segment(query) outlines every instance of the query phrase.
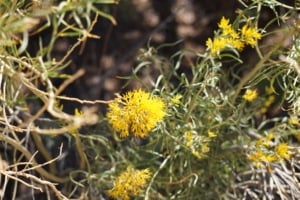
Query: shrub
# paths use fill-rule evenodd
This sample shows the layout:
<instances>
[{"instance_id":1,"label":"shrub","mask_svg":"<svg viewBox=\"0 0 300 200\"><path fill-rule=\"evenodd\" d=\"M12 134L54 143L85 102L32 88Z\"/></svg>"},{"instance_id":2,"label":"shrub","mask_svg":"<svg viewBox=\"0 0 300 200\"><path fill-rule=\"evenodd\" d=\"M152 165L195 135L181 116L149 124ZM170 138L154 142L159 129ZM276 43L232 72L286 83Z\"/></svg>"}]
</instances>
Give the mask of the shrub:
<instances>
[{"instance_id":1,"label":"shrub","mask_svg":"<svg viewBox=\"0 0 300 200\"><path fill-rule=\"evenodd\" d=\"M83 74L83 69L72 75L62 73L70 64L69 57L75 49L89 38L98 38L90 32L100 16L116 23L111 15L100 10L104 4L118 3L112 0L64 1L56 4L22 1L3 1L1 8L0 64L1 130L1 181L3 193L2 198L16 198L21 185L31 189L33 195L43 194L50 199L54 195L59 199L79 198L84 199L104 199L109 196L122 199L277 199L300 199L299 176L299 114L300 110L299 85L299 19L295 17L299 7L299 1L292 6L276 1L238 1L241 6L234 19L222 17L213 36L206 40L206 51L200 52L184 49L167 58L160 54L161 47L150 46L140 52L138 63L131 76L125 77L128 81L137 80L146 87L120 94L110 101L89 101L61 95L65 88ZM59 38L78 37L77 42L58 60L52 55L54 47ZM29 35L38 33L47 28L52 29L48 41L40 41L38 50L34 55L29 50ZM139 78L139 73L148 68L154 68L161 73L147 85ZM71 114L64 111L62 100L91 105L76 110ZM260 22L263 8L270 8L277 18L267 22ZM188 54L195 58L187 73L179 68ZM246 64L242 53L246 50L252 53L253 60ZM97 113L97 105L109 108L105 114ZM70 169L65 171L67 157L72 157L73 165L69 165ZM63 79L62 84L55 86L54 79ZM71 155L69 151L74 151L78 158ZM275 40L271 44L269 38Z\"/></svg>"}]
</instances>

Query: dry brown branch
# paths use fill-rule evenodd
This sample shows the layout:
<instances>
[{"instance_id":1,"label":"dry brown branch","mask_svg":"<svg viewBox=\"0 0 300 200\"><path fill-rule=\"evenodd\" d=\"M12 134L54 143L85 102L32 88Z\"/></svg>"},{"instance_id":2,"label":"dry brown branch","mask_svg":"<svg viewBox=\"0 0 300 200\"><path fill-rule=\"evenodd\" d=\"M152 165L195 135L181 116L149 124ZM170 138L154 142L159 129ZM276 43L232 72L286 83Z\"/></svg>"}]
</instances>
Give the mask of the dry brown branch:
<instances>
[{"instance_id":1,"label":"dry brown branch","mask_svg":"<svg viewBox=\"0 0 300 200\"><path fill-rule=\"evenodd\" d=\"M41 168L42 167L56 161L56 160L60 158L62 151L62 146L61 144L59 155L55 158L47 162L40 164L36 164L34 157L35 157L36 153L32 155L30 159L26 162L20 162L15 164L9 165L6 166L0 169L0 173L4 176L6 180L11 179L21 183L26 186L35 190L39 190L41 192L45 191L42 189L46 186L49 187L59 200L67 200L68 198L63 195L55 186L55 184L46 180L42 180L42 179L32 174L30 174L30 171L34 171L34 170L39 172ZM26 166L25 168L20 171L9 170L11 169L16 169L17 166L24 166L22 165ZM30 180L38 184L39 185L35 185L18 177L22 177ZM30 167L27 166L32 166Z\"/></svg>"},{"instance_id":2,"label":"dry brown branch","mask_svg":"<svg viewBox=\"0 0 300 200\"><path fill-rule=\"evenodd\" d=\"M58 99L67 100L77 102L83 104L107 104L111 102L112 101L98 100L94 100L92 101L88 100L84 100L76 98L63 96L57 96Z\"/></svg>"},{"instance_id":3,"label":"dry brown branch","mask_svg":"<svg viewBox=\"0 0 300 200\"><path fill-rule=\"evenodd\" d=\"M60 183L68 182L69 181L69 177L59 177L55 175L51 174L40 166L43 166L43 163L42 165L37 163L33 157L32 159L32 154L23 146L17 141L5 135L0 135L0 141L3 141L11 145L17 150L21 152L28 160L32 160L31 164L33 165L33 169L34 169L42 176L52 181ZM50 162L54 162L52 161L47 161Z\"/></svg>"}]
</instances>

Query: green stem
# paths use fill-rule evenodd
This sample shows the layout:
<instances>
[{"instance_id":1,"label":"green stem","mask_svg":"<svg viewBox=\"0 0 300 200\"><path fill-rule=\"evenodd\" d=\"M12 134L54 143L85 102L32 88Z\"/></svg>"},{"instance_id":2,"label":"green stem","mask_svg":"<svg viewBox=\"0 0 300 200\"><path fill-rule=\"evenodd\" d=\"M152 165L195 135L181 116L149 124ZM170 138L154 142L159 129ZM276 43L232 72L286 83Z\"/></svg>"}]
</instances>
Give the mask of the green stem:
<instances>
[{"instance_id":1,"label":"green stem","mask_svg":"<svg viewBox=\"0 0 300 200\"><path fill-rule=\"evenodd\" d=\"M52 157L46 148L41 139L41 136L38 134L35 133L31 134L31 135L33 139L37 149L43 156L46 160L47 161L49 161L53 159ZM55 174L56 172L56 166L55 162L51 162L50 164L49 162L49 169L51 173L51 174Z\"/></svg>"},{"instance_id":2,"label":"green stem","mask_svg":"<svg viewBox=\"0 0 300 200\"><path fill-rule=\"evenodd\" d=\"M264 63L270 58L273 53L279 49L286 38L290 37L294 31L289 30L288 34L287 34L278 42L276 44L267 54L263 57L262 58L248 74L242 78L237 87L235 91L236 91L234 95L231 100L231 105L235 106L234 105L238 96L240 92L243 88L245 84L253 78L257 73L257 72L265 66Z\"/></svg>"},{"instance_id":3,"label":"green stem","mask_svg":"<svg viewBox=\"0 0 300 200\"><path fill-rule=\"evenodd\" d=\"M79 133L78 133L74 134L76 148L80 159L80 169L84 170L86 166L88 169L89 172L90 170L90 166L87 164L89 163L85 153L84 152L81 141L79 135Z\"/></svg>"},{"instance_id":4,"label":"green stem","mask_svg":"<svg viewBox=\"0 0 300 200\"><path fill-rule=\"evenodd\" d=\"M195 103L197 99L198 97L199 99L200 94L203 90L205 88L201 87L196 93L197 94L193 94L191 93L195 90L189 89L188 92L189 94L185 96L192 96L192 98L189 104L189 108L187 112L184 117L184 121L187 121L190 115L194 109L196 104ZM194 84L200 81L201 76L199 76L199 71L197 71L194 76L190 84L189 85L193 87ZM208 59L208 57L204 57L199 64L200 67L204 66Z\"/></svg>"}]
</instances>

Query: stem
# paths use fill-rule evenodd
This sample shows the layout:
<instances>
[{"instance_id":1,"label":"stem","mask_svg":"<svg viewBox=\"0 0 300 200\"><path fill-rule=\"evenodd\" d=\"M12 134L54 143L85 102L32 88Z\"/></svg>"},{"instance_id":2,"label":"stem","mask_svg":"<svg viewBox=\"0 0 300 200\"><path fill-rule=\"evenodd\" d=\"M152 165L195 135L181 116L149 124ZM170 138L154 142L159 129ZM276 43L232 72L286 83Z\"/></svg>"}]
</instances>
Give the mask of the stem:
<instances>
[{"instance_id":1,"label":"stem","mask_svg":"<svg viewBox=\"0 0 300 200\"><path fill-rule=\"evenodd\" d=\"M27 159L31 161L30 163L37 168L34 169L42 176L49 180L59 183L64 183L69 181L69 177L59 177L52 174L48 172L44 169L39 166L37 165L39 165L32 156L32 155L26 148L16 141L2 134L0 134L0 141L2 141L6 142L11 145L16 149L22 153Z\"/></svg>"},{"instance_id":2,"label":"stem","mask_svg":"<svg viewBox=\"0 0 300 200\"><path fill-rule=\"evenodd\" d=\"M277 41L276 45L263 57L247 75L242 78L237 87L234 96L232 97L231 104L234 105L239 94L242 89L246 83L252 79L257 73L257 72L265 66L264 63L270 58L273 53L279 49L286 38L290 37L294 32L295 31L288 31L288 35L287 33L278 43Z\"/></svg>"},{"instance_id":3,"label":"stem","mask_svg":"<svg viewBox=\"0 0 300 200\"><path fill-rule=\"evenodd\" d=\"M168 155L161 164L159 168L152 177L148 186L146 190L145 196L145 200L148 200L149 198L149 194L151 187L152 183L153 185L154 180L159 173L167 163L168 161L171 157L172 156Z\"/></svg>"},{"instance_id":4,"label":"stem","mask_svg":"<svg viewBox=\"0 0 300 200\"><path fill-rule=\"evenodd\" d=\"M197 98L199 98L200 93L203 91L204 87L202 86L197 92L196 94L192 94L193 90L188 89L189 94L185 96L192 96L192 98L189 104L190 105L188 110L184 117L184 121L187 121L195 106L195 102ZM197 71L194 76L190 84L189 85L193 87L194 83L198 83L201 77L200 78L199 74L202 74ZM204 66L208 59L208 57L204 57L198 65L202 67L203 66Z\"/></svg>"},{"instance_id":5,"label":"stem","mask_svg":"<svg viewBox=\"0 0 300 200\"><path fill-rule=\"evenodd\" d=\"M90 170L90 168L88 164L89 163L87 158L84 152L81 141L79 135L79 133L75 133L74 135L76 148L79 156L80 158L80 169L82 169L83 170L86 166L86 164L89 172Z\"/></svg>"},{"instance_id":6,"label":"stem","mask_svg":"<svg viewBox=\"0 0 300 200\"><path fill-rule=\"evenodd\" d=\"M34 145L35 144L37 149L43 156L46 160L47 161L49 161L53 159L51 155L45 147L41 139L40 135L39 135L35 133L31 134L31 135L34 141ZM49 169L52 174L55 174L56 172L56 166L55 162L51 162L50 164L49 162Z\"/></svg>"}]
</instances>

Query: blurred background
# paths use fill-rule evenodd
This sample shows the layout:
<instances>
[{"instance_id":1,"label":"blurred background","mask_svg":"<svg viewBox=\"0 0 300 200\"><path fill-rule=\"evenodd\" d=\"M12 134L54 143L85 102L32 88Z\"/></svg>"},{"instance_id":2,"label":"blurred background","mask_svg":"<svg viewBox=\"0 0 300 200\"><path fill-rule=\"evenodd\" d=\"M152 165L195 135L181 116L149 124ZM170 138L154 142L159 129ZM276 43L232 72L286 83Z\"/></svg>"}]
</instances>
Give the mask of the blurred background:
<instances>
[{"instance_id":1,"label":"blurred background","mask_svg":"<svg viewBox=\"0 0 300 200\"><path fill-rule=\"evenodd\" d=\"M75 73L78 69L83 68L87 73L65 90L66 95L83 99L92 100L100 99L109 100L113 98L115 92L121 92L129 89L143 87L137 82L131 81L128 85L126 79L122 78L130 75L138 63L139 56L144 56L149 47L154 47L153 54L169 58L180 50L185 49L195 52L201 52L205 51L205 42L207 38L213 36L213 31L217 29L217 24L222 16L229 18L233 18L238 10L240 3L234 0L230 1L222 0L143 0L121 0L117 5L101 5L101 9L105 12L111 13L115 18L118 24L114 25L108 20L103 18L99 18L92 33L101 37L98 39L89 38L86 43L76 50L71 57L72 62L70 66L66 68L64 72L70 74ZM62 38L56 43L53 55L58 59L62 57L65 53L78 38ZM139 78L147 85L151 78L160 74L154 66L152 70L148 68L139 74ZM39 38L42 38L44 42L47 42L47 36L50 30L50 28L31 38L30 44L33 51L38 51L38 46ZM194 55L186 54L184 61L180 67L182 71L188 73ZM72 113L78 105L68 103L64 108ZM170 44L162 47L163 44ZM268 18L273 16L264 16Z\"/></svg>"},{"instance_id":2,"label":"blurred background","mask_svg":"<svg viewBox=\"0 0 300 200\"><path fill-rule=\"evenodd\" d=\"M206 48L205 43L208 38L212 37L222 16L233 20L239 10L243 8L241 3L237 0L149 0L121 0L118 4L102 5L100 9L110 14L115 18L117 23L114 26L109 20L99 17L97 22L94 27L92 33L100 37L100 39L96 39L90 38L71 55L72 64L65 69L63 73L73 74L80 69L85 69L85 75L80 78L64 91L67 96L90 100L94 100L98 99L107 100L114 98L114 93L119 92L123 92L129 89L143 87L140 82L130 81L129 84L125 78L132 74L134 68L137 66L139 57L144 56L143 61L147 60L146 55L152 54L151 59L156 59L155 56L160 57L165 57L167 62L176 53L180 51L185 50L192 52L191 54L185 53L183 61L180 67L180 71L188 74L191 66L194 62L195 56L194 52L203 53ZM54 58L62 58L71 46L77 41L77 37L68 37L57 40L53 54ZM32 52L36 52L40 49L38 44L40 39L46 44L51 34L51 27L36 35L32 36L30 40L30 47ZM160 74L154 65L152 69L147 68L139 72L139 77L145 85L150 85L152 77L154 79ZM269 20L275 18L276 16L272 9L263 8L260 18L260 27L264 27ZM253 60L253 51L242 51L242 60L246 62ZM81 106L74 103L63 105L66 111L73 112L76 107ZM289 0L284 3L294 5L295 1ZM272 38L267 38L265 42L272 42ZM284 10L275 10L279 13L284 13ZM58 79L57 86L61 83ZM160 62L156 62L161 64L161 58L159 58ZM105 108L101 111L105 112Z\"/></svg>"}]
</instances>

